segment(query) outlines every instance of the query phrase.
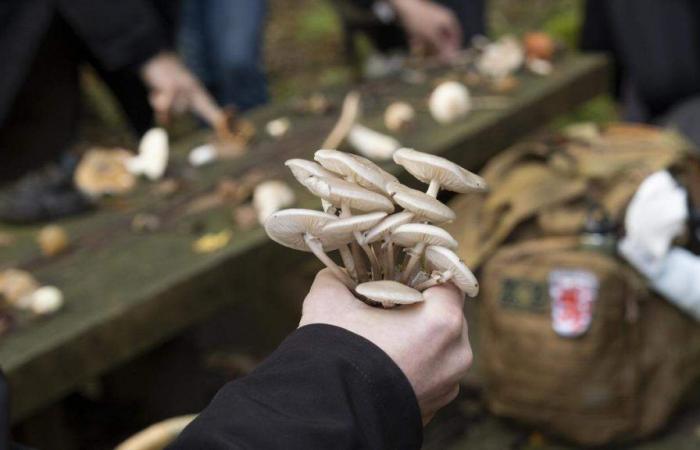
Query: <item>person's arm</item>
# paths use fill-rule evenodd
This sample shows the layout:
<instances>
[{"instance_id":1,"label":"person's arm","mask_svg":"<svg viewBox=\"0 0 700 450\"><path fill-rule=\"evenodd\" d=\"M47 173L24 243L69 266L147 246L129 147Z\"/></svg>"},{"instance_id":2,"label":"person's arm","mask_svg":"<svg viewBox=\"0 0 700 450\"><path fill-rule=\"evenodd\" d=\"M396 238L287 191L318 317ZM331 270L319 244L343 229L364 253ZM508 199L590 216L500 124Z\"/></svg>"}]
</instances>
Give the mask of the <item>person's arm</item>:
<instances>
[{"instance_id":1,"label":"person's arm","mask_svg":"<svg viewBox=\"0 0 700 450\"><path fill-rule=\"evenodd\" d=\"M57 5L60 13L105 70L112 71L130 68L138 73L149 91L149 100L160 123L168 122L172 114L181 114L187 111L193 112L212 125L221 121L223 113L208 92L171 49L171 45L161 18L153 5L148 0L58 0Z\"/></svg>"},{"instance_id":2,"label":"person's arm","mask_svg":"<svg viewBox=\"0 0 700 450\"><path fill-rule=\"evenodd\" d=\"M305 301L300 328L287 338L273 354L248 376L228 384L170 448L175 450L195 448L222 449L252 448L259 449L419 449L422 441L422 424L427 423L440 408L455 398L459 389L459 381L471 364L471 354L463 312L463 296L454 287L446 286L428 289L425 303L393 310L373 308L359 302L329 271L321 271Z\"/></svg>"}]
</instances>

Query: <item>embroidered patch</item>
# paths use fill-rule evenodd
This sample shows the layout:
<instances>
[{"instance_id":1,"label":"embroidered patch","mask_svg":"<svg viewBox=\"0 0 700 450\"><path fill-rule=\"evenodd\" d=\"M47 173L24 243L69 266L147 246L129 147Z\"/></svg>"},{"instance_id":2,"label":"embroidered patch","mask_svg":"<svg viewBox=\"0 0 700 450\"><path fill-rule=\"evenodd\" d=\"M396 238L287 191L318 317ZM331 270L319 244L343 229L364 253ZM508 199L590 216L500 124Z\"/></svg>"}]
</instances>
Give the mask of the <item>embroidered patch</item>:
<instances>
[{"instance_id":1,"label":"embroidered patch","mask_svg":"<svg viewBox=\"0 0 700 450\"><path fill-rule=\"evenodd\" d=\"M592 320L593 308L597 295L599 284L597 277L589 271L559 269L549 273L549 292L552 302L552 326L555 332L561 336L571 338L581 336L589 329Z\"/></svg>"},{"instance_id":2,"label":"embroidered patch","mask_svg":"<svg viewBox=\"0 0 700 450\"><path fill-rule=\"evenodd\" d=\"M540 313L546 312L549 306L547 295L546 296L547 289L545 284L527 279L517 278L507 278L502 281L501 290L500 302L503 307Z\"/></svg>"}]
</instances>

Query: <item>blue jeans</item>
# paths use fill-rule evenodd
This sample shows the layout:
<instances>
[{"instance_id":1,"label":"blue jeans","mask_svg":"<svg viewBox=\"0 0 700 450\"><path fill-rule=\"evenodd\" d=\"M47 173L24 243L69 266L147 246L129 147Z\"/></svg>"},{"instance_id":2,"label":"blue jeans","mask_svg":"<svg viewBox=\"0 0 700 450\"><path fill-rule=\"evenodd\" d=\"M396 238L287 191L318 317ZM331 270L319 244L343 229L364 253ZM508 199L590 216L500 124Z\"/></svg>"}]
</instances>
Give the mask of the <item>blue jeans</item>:
<instances>
[{"instance_id":1,"label":"blue jeans","mask_svg":"<svg viewBox=\"0 0 700 450\"><path fill-rule=\"evenodd\" d=\"M267 81L262 69L261 52L261 42L267 6L265 0L184 0L182 11L182 24L179 36L179 44L180 50L188 66L203 82L221 105L234 105L239 110L245 110L264 103L268 100Z\"/></svg>"}]
</instances>

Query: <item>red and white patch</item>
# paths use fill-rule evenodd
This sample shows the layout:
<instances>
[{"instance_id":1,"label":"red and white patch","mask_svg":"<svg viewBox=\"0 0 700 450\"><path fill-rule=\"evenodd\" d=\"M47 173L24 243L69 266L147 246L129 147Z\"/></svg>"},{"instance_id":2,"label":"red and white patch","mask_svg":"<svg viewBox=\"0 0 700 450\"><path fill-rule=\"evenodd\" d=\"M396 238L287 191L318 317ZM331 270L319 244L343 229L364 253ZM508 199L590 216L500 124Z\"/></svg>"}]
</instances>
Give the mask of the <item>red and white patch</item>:
<instances>
[{"instance_id":1,"label":"red and white patch","mask_svg":"<svg viewBox=\"0 0 700 450\"><path fill-rule=\"evenodd\" d=\"M552 300L552 327L557 334L564 337L577 337L582 335L589 329L592 320L593 308L597 295L599 285L597 277L591 272L580 270L566 270L562 269L549 272L549 293Z\"/></svg>"}]
</instances>

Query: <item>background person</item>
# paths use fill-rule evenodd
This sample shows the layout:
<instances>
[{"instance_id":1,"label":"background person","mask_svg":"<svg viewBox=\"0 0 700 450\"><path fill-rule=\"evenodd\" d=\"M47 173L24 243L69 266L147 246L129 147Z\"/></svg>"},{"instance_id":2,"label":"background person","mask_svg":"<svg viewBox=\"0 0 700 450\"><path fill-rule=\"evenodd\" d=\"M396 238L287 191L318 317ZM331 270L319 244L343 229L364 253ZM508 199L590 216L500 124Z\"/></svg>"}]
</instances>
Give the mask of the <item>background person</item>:
<instances>
[{"instance_id":1,"label":"background person","mask_svg":"<svg viewBox=\"0 0 700 450\"><path fill-rule=\"evenodd\" d=\"M73 159L63 157L76 138L81 106L80 69L85 62L92 65L114 93L135 133L141 134L153 125L154 112L165 120L170 114L194 109L207 115L215 106L208 93L171 51L172 2L152 2L145 0L29 0L18 2L0 2L0 57L6 63L0 74L0 184L8 183L51 163L48 169L27 176L8 193L0 204L0 219L13 222L28 222L51 219L81 211L89 206L72 186Z\"/></svg>"},{"instance_id":2,"label":"background person","mask_svg":"<svg viewBox=\"0 0 700 450\"><path fill-rule=\"evenodd\" d=\"M240 112L265 103L268 99L267 82L262 67L261 49L267 5L266 0L184 0L182 11L182 21L179 36L179 48L186 63L214 96L220 105L233 106Z\"/></svg>"}]
</instances>

